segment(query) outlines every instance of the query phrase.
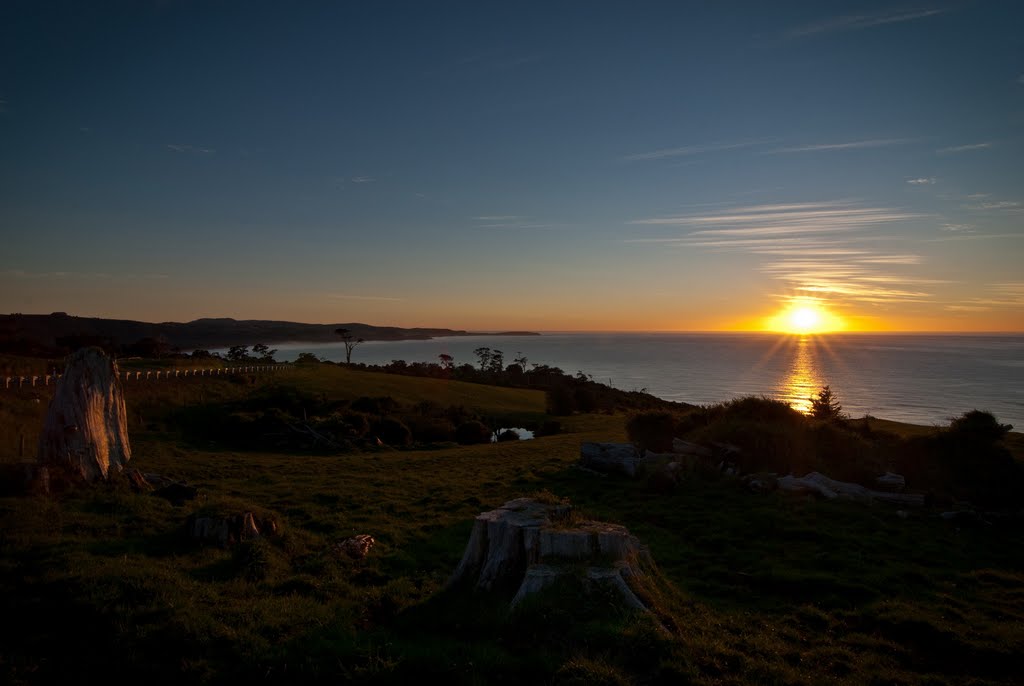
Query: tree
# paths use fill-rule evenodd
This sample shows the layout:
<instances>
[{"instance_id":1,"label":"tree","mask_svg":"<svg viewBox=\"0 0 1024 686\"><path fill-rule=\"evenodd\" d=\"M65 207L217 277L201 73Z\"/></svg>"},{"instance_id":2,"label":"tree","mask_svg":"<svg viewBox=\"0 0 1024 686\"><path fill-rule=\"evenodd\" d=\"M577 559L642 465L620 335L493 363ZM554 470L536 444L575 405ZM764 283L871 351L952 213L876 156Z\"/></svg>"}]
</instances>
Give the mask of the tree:
<instances>
[{"instance_id":1,"label":"tree","mask_svg":"<svg viewBox=\"0 0 1024 686\"><path fill-rule=\"evenodd\" d=\"M513 359L513 363L519 365L524 372L527 372L527 367L528 361L527 357L520 352L517 352L517 357Z\"/></svg>"},{"instance_id":2,"label":"tree","mask_svg":"<svg viewBox=\"0 0 1024 686\"><path fill-rule=\"evenodd\" d=\"M249 360L248 350L248 346L240 345L230 347L227 353L227 359L238 362Z\"/></svg>"},{"instance_id":3,"label":"tree","mask_svg":"<svg viewBox=\"0 0 1024 686\"><path fill-rule=\"evenodd\" d=\"M492 352L490 348L486 347L480 347L474 350L474 355L476 355L479 361L481 371L486 371L490 366Z\"/></svg>"},{"instance_id":4,"label":"tree","mask_svg":"<svg viewBox=\"0 0 1024 686\"><path fill-rule=\"evenodd\" d=\"M496 374L500 374L504 368L504 363L503 352L499 350L493 350L491 353L490 361L488 366L490 371Z\"/></svg>"},{"instance_id":5,"label":"tree","mask_svg":"<svg viewBox=\"0 0 1024 686\"><path fill-rule=\"evenodd\" d=\"M364 339L355 337L349 329L343 328L335 329L335 333L340 336L344 344L346 356L346 364L351 364L351 355L356 346L364 342Z\"/></svg>"},{"instance_id":6,"label":"tree","mask_svg":"<svg viewBox=\"0 0 1024 686\"><path fill-rule=\"evenodd\" d=\"M453 356L448 354L443 353L438 355L441 365L442 369L446 371L451 371L454 367L454 360Z\"/></svg>"},{"instance_id":7,"label":"tree","mask_svg":"<svg viewBox=\"0 0 1024 686\"><path fill-rule=\"evenodd\" d=\"M273 361L273 357L277 353L277 349L270 349L266 344L256 344L252 346L252 353L262 360L269 361Z\"/></svg>"},{"instance_id":8,"label":"tree","mask_svg":"<svg viewBox=\"0 0 1024 686\"><path fill-rule=\"evenodd\" d=\"M816 397L810 399L811 403L810 413L813 418L817 419L826 420L839 419L843 418L842 407L828 385L824 385Z\"/></svg>"}]
</instances>

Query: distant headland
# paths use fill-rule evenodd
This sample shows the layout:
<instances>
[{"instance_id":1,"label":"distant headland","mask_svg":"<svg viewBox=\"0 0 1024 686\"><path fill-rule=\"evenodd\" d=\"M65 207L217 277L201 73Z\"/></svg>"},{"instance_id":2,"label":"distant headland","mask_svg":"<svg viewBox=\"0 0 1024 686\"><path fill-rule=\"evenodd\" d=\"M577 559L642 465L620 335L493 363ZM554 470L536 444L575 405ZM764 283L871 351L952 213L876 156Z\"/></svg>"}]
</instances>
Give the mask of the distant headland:
<instances>
[{"instance_id":1,"label":"distant headland","mask_svg":"<svg viewBox=\"0 0 1024 686\"><path fill-rule=\"evenodd\" d=\"M49 314L16 314L0 315L0 345L4 348L41 346L47 348L61 348L63 340L72 337L89 337L115 344L129 344L144 339L160 339L170 346L182 349L215 348L258 343L273 344L288 342L339 342L336 329L347 329L352 336L369 341L425 340L439 337L484 335L504 335L533 336L541 334L535 332L513 331L486 333L444 328L408 328L377 326L355 322L324 324L315 324L267 320L237 320L230 318L203 318L188 322L164 322L156 323L128 320L73 316L62 312Z\"/></svg>"}]
</instances>

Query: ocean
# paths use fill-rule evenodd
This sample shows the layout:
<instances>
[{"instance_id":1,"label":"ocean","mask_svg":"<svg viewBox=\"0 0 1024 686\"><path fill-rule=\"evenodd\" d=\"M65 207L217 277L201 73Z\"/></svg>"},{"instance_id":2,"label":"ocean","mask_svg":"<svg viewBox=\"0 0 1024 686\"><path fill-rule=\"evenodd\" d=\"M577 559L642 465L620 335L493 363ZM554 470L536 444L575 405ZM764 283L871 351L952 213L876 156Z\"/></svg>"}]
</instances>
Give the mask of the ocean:
<instances>
[{"instance_id":1,"label":"ocean","mask_svg":"<svg viewBox=\"0 0 1024 686\"><path fill-rule=\"evenodd\" d=\"M506 364L523 354L531 362L558 367L571 374L582 372L597 381L625 390L643 390L668 400L707 404L751 394L779 398L804 411L811 396L828 383L850 417L871 416L929 425L945 425L950 418L972 409L990 410L1001 421L1024 431L1024 335L831 334L824 336L789 336L769 334L614 334L568 333L536 336L476 336L439 338L425 341L365 342L354 350L352 362L383 365L393 360L436 362L441 353L452 355L456 364L477 363L473 350L482 346L503 351ZM304 351L334 361L344 361L344 348L339 344L279 343L277 359L293 360Z\"/></svg>"}]
</instances>

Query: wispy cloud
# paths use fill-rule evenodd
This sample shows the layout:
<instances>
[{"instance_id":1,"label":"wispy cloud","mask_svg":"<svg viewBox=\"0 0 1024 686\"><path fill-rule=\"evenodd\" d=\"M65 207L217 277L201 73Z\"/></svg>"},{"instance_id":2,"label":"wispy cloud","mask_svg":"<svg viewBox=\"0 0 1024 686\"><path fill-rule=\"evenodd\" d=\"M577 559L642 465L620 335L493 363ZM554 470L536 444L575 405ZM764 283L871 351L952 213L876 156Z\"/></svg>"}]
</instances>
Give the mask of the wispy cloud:
<instances>
[{"instance_id":1,"label":"wispy cloud","mask_svg":"<svg viewBox=\"0 0 1024 686\"><path fill-rule=\"evenodd\" d=\"M913 268L924 262L924 256L914 254L881 252L878 247L888 236L878 234L879 230L929 216L896 208L866 206L850 201L818 202L757 205L633 220L630 225L676 229L682 232L676 237L626 239L632 243L650 242L660 245L726 251L739 251L764 257L759 269L771 278L787 283L791 290L810 296L880 304L896 302L919 301L932 295L926 286L937 281L894 272Z\"/></svg>"},{"instance_id":2,"label":"wispy cloud","mask_svg":"<svg viewBox=\"0 0 1024 686\"><path fill-rule=\"evenodd\" d=\"M947 147L936 150L937 154L944 154L955 153L979 150L990 148L994 145L990 142L981 142L983 143L970 144Z\"/></svg>"},{"instance_id":3,"label":"wispy cloud","mask_svg":"<svg viewBox=\"0 0 1024 686\"><path fill-rule=\"evenodd\" d=\"M493 222L510 221L523 219L523 216L513 215L483 215L481 216L475 216L471 218L476 221Z\"/></svg>"},{"instance_id":4,"label":"wispy cloud","mask_svg":"<svg viewBox=\"0 0 1024 686\"><path fill-rule=\"evenodd\" d=\"M214 153L215 149L213 149L190 145L176 144L166 144L167 149L177 153L185 153L208 154Z\"/></svg>"},{"instance_id":5,"label":"wispy cloud","mask_svg":"<svg viewBox=\"0 0 1024 686\"><path fill-rule=\"evenodd\" d=\"M933 185L937 183L937 179L933 177L920 177L906 180L908 184L919 186L924 185Z\"/></svg>"},{"instance_id":6,"label":"wispy cloud","mask_svg":"<svg viewBox=\"0 0 1024 686\"><path fill-rule=\"evenodd\" d=\"M113 279L166 279L170 277L166 274L158 273L120 273L96 272L64 271L56 271L38 272L16 269L0 270L0 277L4 277L16 279L86 279L90 280Z\"/></svg>"},{"instance_id":7,"label":"wispy cloud","mask_svg":"<svg viewBox=\"0 0 1024 686\"><path fill-rule=\"evenodd\" d=\"M623 161L639 161L691 156L712 152L746 148L764 144L766 141L742 141L744 142L719 143L700 145L695 145L667 148L624 156Z\"/></svg>"},{"instance_id":8,"label":"wispy cloud","mask_svg":"<svg viewBox=\"0 0 1024 686\"><path fill-rule=\"evenodd\" d=\"M1001 282L988 285L986 297L971 298L948 305L944 308L951 311L964 311L968 312L987 311L994 309L1005 308L1019 309L1024 307L1024 282Z\"/></svg>"},{"instance_id":9,"label":"wispy cloud","mask_svg":"<svg viewBox=\"0 0 1024 686\"><path fill-rule=\"evenodd\" d=\"M327 298L349 300L372 301L380 301L395 302L404 301L404 298L387 296L348 294L330 293L332 294L327 294Z\"/></svg>"},{"instance_id":10,"label":"wispy cloud","mask_svg":"<svg viewBox=\"0 0 1024 686\"><path fill-rule=\"evenodd\" d=\"M1013 211L1017 211L1024 208L1021 202L1013 201L992 201L988 202L983 202L972 204L968 204L961 206L965 209L980 211L990 211L994 210Z\"/></svg>"},{"instance_id":11,"label":"wispy cloud","mask_svg":"<svg viewBox=\"0 0 1024 686\"><path fill-rule=\"evenodd\" d=\"M813 144L777 148L766 152L770 154L816 152L821 152L841 150L862 149L878 148L913 143L917 139L903 138L896 139L872 139L835 143Z\"/></svg>"},{"instance_id":12,"label":"wispy cloud","mask_svg":"<svg viewBox=\"0 0 1024 686\"><path fill-rule=\"evenodd\" d=\"M786 32L785 36L789 38L796 38L828 33L862 30L890 24L913 21L943 14L949 11L948 9L918 9L914 10L891 10L882 12L848 15L824 19L819 21L794 28Z\"/></svg>"},{"instance_id":13,"label":"wispy cloud","mask_svg":"<svg viewBox=\"0 0 1024 686\"><path fill-rule=\"evenodd\" d=\"M348 179L353 183L359 184L366 183L371 183L376 181L377 179L373 177L367 176L355 176Z\"/></svg>"}]
</instances>

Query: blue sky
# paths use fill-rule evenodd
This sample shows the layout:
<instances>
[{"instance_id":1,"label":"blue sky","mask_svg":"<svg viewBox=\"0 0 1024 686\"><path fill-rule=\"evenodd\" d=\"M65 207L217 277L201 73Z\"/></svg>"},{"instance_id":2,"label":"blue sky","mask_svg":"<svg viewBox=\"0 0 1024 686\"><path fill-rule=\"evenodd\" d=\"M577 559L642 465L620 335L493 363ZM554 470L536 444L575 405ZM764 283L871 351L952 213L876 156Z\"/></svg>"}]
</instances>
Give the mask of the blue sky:
<instances>
[{"instance_id":1,"label":"blue sky","mask_svg":"<svg viewBox=\"0 0 1024 686\"><path fill-rule=\"evenodd\" d=\"M491 329L692 330L744 328L796 298L822 303L860 328L914 330L1024 330L1024 5L1015 2L417 3L165 2L97 3L7 2L0 11L0 310L165 320L215 316Z\"/></svg>"}]
</instances>

